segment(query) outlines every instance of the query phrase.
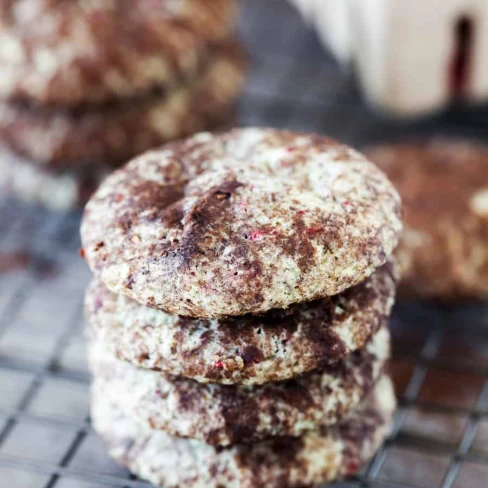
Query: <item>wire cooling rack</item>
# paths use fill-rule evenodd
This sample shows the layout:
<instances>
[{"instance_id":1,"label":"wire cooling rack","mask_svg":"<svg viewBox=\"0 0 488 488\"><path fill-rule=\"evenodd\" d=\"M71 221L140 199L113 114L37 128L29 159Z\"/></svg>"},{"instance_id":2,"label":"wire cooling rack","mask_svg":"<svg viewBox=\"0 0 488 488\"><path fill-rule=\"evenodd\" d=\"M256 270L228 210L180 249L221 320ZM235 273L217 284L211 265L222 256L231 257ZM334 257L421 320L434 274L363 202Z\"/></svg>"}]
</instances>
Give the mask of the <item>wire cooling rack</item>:
<instances>
[{"instance_id":1,"label":"wire cooling rack","mask_svg":"<svg viewBox=\"0 0 488 488\"><path fill-rule=\"evenodd\" d=\"M107 457L103 444L90 429L88 414L88 377L83 339L82 296L89 279L87 266L77 255L79 214L55 214L0 198L0 488L123 488L150 486L131 476ZM488 484L488 308L441 309L425 306L404 304L397 307L392 323L395 354L392 370L401 401L392 436L370 464L358 477L338 485L342 488L375 487L408 488L481 488ZM294 11L282 0L242 0L241 34L251 54L251 76L240 104L240 124L245 125L267 125L326 133L357 146L374 141L408 135L437 134L488 138L488 111L487 107L474 110L454 108L445 114L416 123L387 121L371 114L361 102L351 77L341 74L332 59L322 52L313 34L307 31Z\"/></svg>"}]
</instances>

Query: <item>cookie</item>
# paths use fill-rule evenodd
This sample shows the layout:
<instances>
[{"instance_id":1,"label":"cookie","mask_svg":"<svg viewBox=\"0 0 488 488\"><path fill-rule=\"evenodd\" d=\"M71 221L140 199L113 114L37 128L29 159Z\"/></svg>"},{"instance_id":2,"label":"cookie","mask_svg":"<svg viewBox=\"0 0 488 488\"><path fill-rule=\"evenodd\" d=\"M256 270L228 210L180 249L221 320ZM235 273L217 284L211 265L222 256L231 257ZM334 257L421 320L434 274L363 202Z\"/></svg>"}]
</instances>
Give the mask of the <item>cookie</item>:
<instances>
[{"instance_id":1,"label":"cookie","mask_svg":"<svg viewBox=\"0 0 488 488\"><path fill-rule=\"evenodd\" d=\"M242 445L226 448L213 447L200 441L172 437L162 431L150 430L133 421L123 413L118 403L96 385L93 389L92 419L95 430L107 441L112 457L136 474L157 486L168 488L221 488L297 488L321 486L340 478L357 473L361 466L372 457L389 432L395 407L395 399L391 382L385 375L379 382L368 400L340 425L308 433L299 438L280 438L251 445Z\"/></svg>"},{"instance_id":2,"label":"cookie","mask_svg":"<svg viewBox=\"0 0 488 488\"><path fill-rule=\"evenodd\" d=\"M2 67L0 82L0 99L30 100L43 104L79 106L88 103L112 102L117 99L138 97L144 93L174 85L195 75L209 55L209 44L220 43L227 39L233 31L236 5L234 0L142 0L135 2L128 0L67 1L37 0L5 0L0 3L0 60Z\"/></svg>"},{"instance_id":3,"label":"cookie","mask_svg":"<svg viewBox=\"0 0 488 488\"><path fill-rule=\"evenodd\" d=\"M139 99L128 100L101 108L95 105L86 106L71 110L67 109L36 106L30 104L7 102L0 103L0 136L15 151L35 161L57 169L90 166L101 164L119 165L135 155L173 139L179 138L203 129L213 128L225 122L244 81L244 71L241 53L235 46L229 45L215 50L215 56L197 81L167 93L150 95Z\"/></svg>"},{"instance_id":4,"label":"cookie","mask_svg":"<svg viewBox=\"0 0 488 488\"><path fill-rule=\"evenodd\" d=\"M360 154L326 137L266 129L249 128L231 131L220 135L202 134L142 155L108 178L87 206L82 227L82 238L87 260L94 274L114 292L126 295L143 304L175 314L203 318L212 318L262 312L339 293L363 281L388 259L396 245L401 228L400 199L385 175Z\"/></svg>"},{"instance_id":5,"label":"cookie","mask_svg":"<svg viewBox=\"0 0 488 488\"><path fill-rule=\"evenodd\" d=\"M29 203L39 204L56 211L70 211L82 208L109 172L109 168L101 166L84 171L77 171L55 172L26 160L4 147L0 147L0 191L11 194L19 199Z\"/></svg>"},{"instance_id":6,"label":"cookie","mask_svg":"<svg viewBox=\"0 0 488 488\"><path fill-rule=\"evenodd\" d=\"M100 281L94 280L86 292L86 316L95 336L104 342L112 353L136 366L155 370L204 382L251 385L284 380L345 358L352 352L363 347L365 343L388 319L394 300L396 282L392 265L387 263L365 281L338 295L316 301L292 306L286 310L274 310L262 315L206 320L202 320L168 314L162 311L146 307L122 295L114 295Z\"/></svg>"},{"instance_id":7,"label":"cookie","mask_svg":"<svg viewBox=\"0 0 488 488\"><path fill-rule=\"evenodd\" d=\"M91 369L101 390L118 400L123 410L137 421L155 429L162 430L179 437L197 438L211 444L220 445L251 443L270 437L281 436L297 436L321 426L334 424L354 410L370 391L382 373L390 353L390 337L387 327L382 327L362 351L357 351L348 358L319 372L315 372L286 381L251 387L198 383L192 380L166 376L154 371L139 369L114 357L100 340L92 342L89 353Z\"/></svg>"},{"instance_id":8,"label":"cookie","mask_svg":"<svg viewBox=\"0 0 488 488\"><path fill-rule=\"evenodd\" d=\"M397 188L403 199L405 210L405 229L396 253L400 265L402 276L399 292L403 298L420 298L450 302L488 299L488 147L476 142L439 140L434 139L429 141L409 142L387 145L369 149L368 154L388 175Z\"/></svg>"}]
</instances>

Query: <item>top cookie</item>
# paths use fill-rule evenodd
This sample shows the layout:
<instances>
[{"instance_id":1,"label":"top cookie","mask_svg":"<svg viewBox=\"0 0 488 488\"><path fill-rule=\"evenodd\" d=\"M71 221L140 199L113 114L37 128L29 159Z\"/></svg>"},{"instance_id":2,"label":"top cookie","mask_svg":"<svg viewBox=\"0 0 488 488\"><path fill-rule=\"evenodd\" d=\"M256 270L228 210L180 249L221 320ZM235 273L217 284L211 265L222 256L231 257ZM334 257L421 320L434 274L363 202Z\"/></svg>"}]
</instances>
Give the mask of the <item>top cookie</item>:
<instances>
[{"instance_id":1,"label":"top cookie","mask_svg":"<svg viewBox=\"0 0 488 488\"><path fill-rule=\"evenodd\" d=\"M0 79L0 98L31 100L45 104L77 105L82 103L107 102L117 98L131 97L173 83L182 76L194 76L207 53L207 44L227 38L233 27L235 15L235 0L137 0L87 0L0 0L0 62L2 66L2 75Z\"/></svg>"},{"instance_id":2,"label":"top cookie","mask_svg":"<svg viewBox=\"0 0 488 488\"><path fill-rule=\"evenodd\" d=\"M389 176L398 189L403 199L405 211L405 231L401 239L397 254L402 276L399 290L402 296L427 298L443 301L458 301L488 298L488 148L480 144L464 141L433 140L420 142L407 142L371 148L367 153Z\"/></svg>"},{"instance_id":3,"label":"top cookie","mask_svg":"<svg viewBox=\"0 0 488 488\"><path fill-rule=\"evenodd\" d=\"M95 275L113 292L124 294L143 304L181 315L208 318L256 313L336 294L364 280L386 261L396 246L401 227L399 196L384 174L360 154L328 138L267 129L241 129L218 135L203 133L145 154L110 176L87 205L81 231L86 258Z\"/></svg>"}]
</instances>

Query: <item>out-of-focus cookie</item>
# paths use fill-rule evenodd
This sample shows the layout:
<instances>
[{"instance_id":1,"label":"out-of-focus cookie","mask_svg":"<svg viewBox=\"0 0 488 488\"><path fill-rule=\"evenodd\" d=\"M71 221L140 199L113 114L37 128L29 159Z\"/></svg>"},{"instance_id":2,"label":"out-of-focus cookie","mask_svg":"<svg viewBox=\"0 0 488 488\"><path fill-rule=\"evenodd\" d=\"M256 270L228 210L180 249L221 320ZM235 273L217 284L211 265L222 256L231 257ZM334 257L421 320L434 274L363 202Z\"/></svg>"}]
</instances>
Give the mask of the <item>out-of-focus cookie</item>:
<instances>
[{"instance_id":1,"label":"out-of-focus cookie","mask_svg":"<svg viewBox=\"0 0 488 488\"><path fill-rule=\"evenodd\" d=\"M338 295L316 301L292 306L286 310L273 310L262 315L206 320L202 320L168 314L162 311L144 306L124 296L112 293L100 282L94 279L86 294L86 315L95 338L103 341L112 353L138 367L162 371L168 374L191 378L200 382L253 385L288 379L345 358L358 349L387 321L394 299L396 282L392 264L386 264L365 281Z\"/></svg>"},{"instance_id":2,"label":"out-of-focus cookie","mask_svg":"<svg viewBox=\"0 0 488 488\"><path fill-rule=\"evenodd\" d=\"M136 474L157 486L168 488L218 488L224 486L228 488L287 488L318 487L348 475L356 474L363 464L370 459L388 434L396 403L391 381L385 376L379 382L368 400L340 425L308 433L299 438L280 438L251 445L239 445L227 448L216 448L200 441L172 437L163 432L145 428L123 413L117 400L96 385L93 389L92 419L95 430L102 435L108 444L111 456Z\"/></svg>"},{"instance_id":3,"label":"out-of-focus cookie","mask_svg":"<svg viewBox=\"0 0 488 488\"><path fill-rule=\"evenodd\" d=\"M112 101L116 99L137 97L154 89L173 85L196 74L209 55L209 44L222 42L228 38L234 27L236 0L121 0L73 1L31 0L5 0L0 3L0 62L2 66L0 81L0 98L30 100L40 103L66 106Z\"/></svg>"},{"instance_id":4,"label":"out-of-focus cookie","mask_svg":"<svg viewBox=\"0 0 488 488\"><path fill-rule=\"evenodd\" d=\"M282 382L269 383L253 387L197 383L191 380L165 376L157 372L137 368L114 357L100 340L92 342L89 355L91 368L100 389L118 401L121 409L135 419L151 428L165 431L172 435L200 439L210 444L225 445L255 442L269 437L290 436L297 437L310 430L315 430L324 425L331 425L346 417L359 406L381 375L390 354L390 336L387 327L383 327L362 350L351 354L349 358L322 370Z\"/></svg>"},{"instance_id":5,"label":"out-of-focus cookie","mask_svg":"<svg viewBox=\"0 0 488 488\"><path fill-rule=\"evenodd\" d=\"M465 141L451 141L439 139L425 142L408 142L370 148L366 154L384 170L398 190L404 202L405 218L405 229L396 253L399 261L402 276L399 292L404 297L417 297L448 302L488 299L488 148L481 144Z\"/></svg>"},{"instance_id":6,"label":"out-of-focus cookie","mask_svg":"<svg viewBox=\"0 0 488 488\"><path fill-rule=\"evenodd\" d=\"M165 142L185 136L204 129L211 129L225 123L244 81L244 70L242 54L236 46L230 45L215 50L215 55L197 81L161 94L152 94L103 106L87 105L72 109L16 103L8 101L0 103L0 136L12 149L41 164L58 168L68 168L88 166L96 164L119 165L135 155Z\"/></svg>"},{"instance_id":7,"label":"out-of-focus cookie","mask_svg":"<svg viewBox=\"0 0 488 488\"><path fill-rule=\"evenodd\" d=\"M109 172L109 168L101 165L90 169L75 171L56 172L40 166L17 155L5 147L0 147L0 191L10 194L18 199L29 203L38 204L57 211L70 211L82 208Z\"/></svg>"},{"instance_id":8,"label":"out-of-focus cookie","mask_svg":"<svg viewBox=\"0 0 488 488\"><path fill-rule=\"evenodd\" d=\"M360 154L326 137L266 129L249 128L231 131L220 135L202 134L143 155L109 177L87 206L82 227L82 238L87 260L94 274L114 292L126 295L144 304L176 314L204 318L211 318L262 312L339 293L361 282L387 261L396 246L401 227L399 196L384 174Z\"/></svg>"}]
</instances>

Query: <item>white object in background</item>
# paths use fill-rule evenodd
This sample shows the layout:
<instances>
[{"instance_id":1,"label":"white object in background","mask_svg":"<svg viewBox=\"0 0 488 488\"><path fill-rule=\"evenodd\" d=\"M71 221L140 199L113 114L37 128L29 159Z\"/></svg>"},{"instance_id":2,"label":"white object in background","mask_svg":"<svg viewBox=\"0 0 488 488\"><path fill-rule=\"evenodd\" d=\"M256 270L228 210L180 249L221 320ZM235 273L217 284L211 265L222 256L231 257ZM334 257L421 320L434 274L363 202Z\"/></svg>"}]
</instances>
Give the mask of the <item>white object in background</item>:
<instances>
[{"instance_id":1,"label":"white object in background","mask_svg":"<svg viewBox=\"0 0 488 488\"><path fill-rule=\"evenodd\" d=\"M310 5L310 18L314 20L319 36L326 45L330 48L341 63L346 63L351 60L352 48L351 44L352 40L351 34L352 28L349 15L350 3L346 0L307 0Z\"/></svg>"},{"instance_id":2,"label":"white object in background","mask_svg":"<svg viewBox=\"0 0 488 488\"><path fill-rule=\"evenodd\" d=\"M300 12L306 21L310 22L312 19L313 4L313 0L290 0L296 7Z\"/></svg>"},{"instance_id":3,"label":"white object in background","mask_svg":"<svg viewBox=\"0 0 488 488\"><path fill-rule=\"evenodd\" d=\"M323 42L344 65L354 65L364 92L370 102L386 110L403 114L416 115L440 109L457 97L471 102L488 101L488 0L292 0L300 9L309 22L314 24Z\"/></svg>"}]
</instances>

